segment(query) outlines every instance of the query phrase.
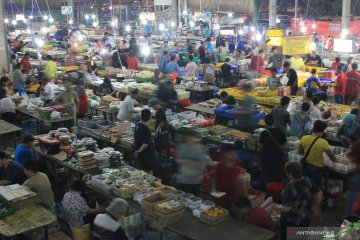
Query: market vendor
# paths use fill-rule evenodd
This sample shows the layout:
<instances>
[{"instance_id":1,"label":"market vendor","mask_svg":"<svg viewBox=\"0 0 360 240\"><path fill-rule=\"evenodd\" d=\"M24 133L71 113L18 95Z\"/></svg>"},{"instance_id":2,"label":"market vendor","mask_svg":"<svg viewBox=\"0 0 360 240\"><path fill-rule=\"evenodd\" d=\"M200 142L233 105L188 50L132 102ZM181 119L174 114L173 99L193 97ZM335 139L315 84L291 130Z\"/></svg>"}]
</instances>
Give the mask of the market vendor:
<instances>
[{"instance_id":1,"label":"market vendor","mask_svg":"<svg viewBox=\"0 0 360 240\"><path fill-rule=\"evenodd\" d=\"M277 47L273 47L271 50L272 52L272 56L268 59L268 63L266 67L267 68L271 68L273 67L279 70L281 69L284 63L284 59L283 55L279 53L279 49Z\"/></svg>"},{"instance_id":2,"label":"market vendor","mask_svg":"<svg viewBox=\"0 0 360 240\"><path fill-rule=\"evenodd\" d=\"M11 161L9 157L5 152L1 151L0 152L0 167L4 169L3 170L0 177L0 186L5 186L15 184L23 184L27 178L21 165L14 161Z\"/></svg>"},{"instance_id":3,"label":"market vendor","mask_svg":"<svg viewBox=\"0 0 360 240\"><path fill-rule=\"evenodd\" d=\"M317 51L312 51L312 53L306 57L305 62L305 63L307 66L322 67L323 65L323 63L321 57L315 52Z\"/></svg>"},{"instance_id":4,"label":"market vendor","mask_svg":"<svg viewBox=\"0 0 360 240\"><path fill-rule=\"evenodd\" d=\"M134 52L130 52L129 55L126 60L127 66L128 66L127 69L132 70L139 70L139 63L137 57L132 53Z\"/></svg>"},{"instance_id":5,"label":"market vendor","mask_svg":"<svg viewBox=\"0 0 360 240\"><path fill-rule=\"evenodd\" d=\"M156 110L155 119L155 128L154 130L162 132L169 132L171 139L172 142L175 142L175 131L173 127L168 123L167 118L165 112L166 111L162 108L161 103L157 98L152 98L154 99L150 99L147 105L155 110Z\"/></svg>"},{"instance_id":6,"label":"market vendor","mask_svg":"<svg viewBox=\"0 0 360 240\"><path fill-rule=\"evenodd\" d=\"M106 213L98 214L94 221L94 230L93 235L96 240L104 239L105 240L115 239L118 240L127 240L128 238L125 231L122 226L120 222L129 211L129 205L127 201L123 199L119 198L114 198L106 209Z\"/></svg>"},{"instance_id":7,"label":"market vendor","mask_svg":"<svg viewBox=\"0 0 360 240\"><path fill-rule=\"evenodd\" d=\"M171 49L168 45L168 41L167 40L163 42L163 45L161 49L160 48L160 52L166 52L164 51L169 52L170 52Z\"/></svg>"},{"instance_id":8,"label":"market vendor","mask_svg":"<svg viewBox=\"0 0 360 240\"><path fill-rule=\"evenodd\" d=\"M358 95L359 93L360 95L360 73L356 70L358 69L358 65L357 63L353 63L351 66L351 70L346 73L347 81L346 81L345 100L345 104L347 105L351 105L354 101L356 104L356 99Z\"/></svg>"},{"instance_id":9,"label":"market vendor","mask_svg":"<svg viewBox=\"0 0 360 240\"><path fill-rule=\"evenodd\" d=\"M342 124L337 134L337 137L341 139L344 146L348 146L354 142L358 140L360 140L360 110L358 109L353 109L352 111L343 118Z\"/></svg>"},{"instance_id":10,"label":"market vendor","mask_svg":"<svg viewBox=\"0 0 360 240\"><path fill-rule=\"evenodd\" d=\"M244 42L244 49L245 50L241 51L241 57L246 59L250 59L251 57L252 52L252 48L249 46L249 42Z\"/></svg>"},{"instance_id":11,"label":"market vendor","mask_svg":"<svg viewBox=\"0 0 360 240\"><path fill-rule=\"evenodd\" d=\"M16 147L14 155L14 159L18 164L23 165L23 163L27 160L31 160L35 161L36 160L36 156L34 148L35 144L35 138L29 133L25 133L22 137L21 144Z\"/></svg>"},{"instance_id":12,"label":"market vendor","mask_svg":"<svg viewBox=\"0 0 360 240\"><path fill-rule=\"evenodd\" d=\"M25 175L29 178L22 184L25 186L29 188L39 196L42 205L44 205L47 209L51 210L55 208L54 194L49 180L46 174L41 172L39 172L39 168L37 162L32 160L26 160L23 165Z\"/></svg>"},{"instance_id":13,"label":"market vendor","mask_svg":"<svg viewBox=\"0 0 360 240\"><path fill-rule=\"evenodd\" d=\"M105 32L101 40L102 43L106 43L108 40L110 36L110 33L109 32Z\"/></svg>"},{"instance_id":14,"label":"market vendor","mask_svg":"<svg viewBox=\"0 0 360 240\"><path fill-rule=\"evenodd\" d=\"M341 66L342 68L342 66L341 62L340 57L336 57L334 62L332 64L332 70L337 71L337 67Z\"/></svg>"},{"instance_id":15,"label":"market vendor","mask_svg":"<svg viewBox=\"0 0 360 240\"><path fill-rule=\"evenodd\" d=\"M21 61L21 64L23 73L29 73L32 69L32 67L30 61L30 53L26 52L24 56Z\"/></svg>"},{"instance_id":16,"label":"market vendor","mask_svg":"<svg viewBox=\"0 0 360 240\"><path fill-rule=\"evenodd\" d=\"M306 91L308 92L312 92L314 96L318 96L321 99L325 101L327 100L327 96L325 92L320 90L322 87L320 83L320 79L317 77L317 73L316 69L312 69L311 72L311 77L307 79L305 86L306 86Z\"/></svg>"},{"instance_id":17,"label":"market vendor","mask_svg":"<svg viewBox=\"0 0 360 240\"><path fill-rule=\"evenodd\" d=\"M203 42L202 40L198 49L198 53L199 57L201 63L204 64L206 60L206 48L204 40Z\"/></svg>"},{"instance_id":18,"label":"market vendor","mask_svg":"<svg viewBox=\"0 0 360 240\"><path fill-rule=\"evenodd\" d=\"M71 82L67 82L63 85L65 85L65 90L61 92L61 94L57 97L55 98L53 103L54 105L59 104L61 104L66 105L67 109L67 112L71 114L71 115L75 115L74 111L74 107L77 107L75 108L76 110L79 103L79 98L76 92L75 90L74 92L73 86Z\"/></svg>"},{"instance_id":19,"label":"market vendor","mask_svg":"<svg viewBox=\"0 0 360 240\"><path fill-rule=\"evenodd\" d=\"M16 106L14 102L11 98L6 95L6 91L4 88L0 87L0 113L1 119L10 123L15 124L19 121L18 120L16 114Z\"/></svg>"},{"instance_id":20,"label":"market vendor","mask_svg":"<svg viewBox=\"0 0 360 240\"><path fill-rule=\"evenodd\" d=\"M309 116L314 120L321 120L322 118L320 109L320 105L321 99L316 96L315 95L312 99L313 105L313 107L311 111L309 112Z\"/></svg>"},{"instance_id":21,"label":"market vendor","mask_svg":"<svg viewBox=\"0 0 360 240\"><path fill-rule=\"evenodd\" d=\"M221 69L221 73L223 80L223 81L227 86L231 86L235 85L235 82L238 77L235 75L231 67L230 62L230 58L226 58L224 64L222 64Z\"/></svg>"},{"instance_id":22,"label":"market vendor","mask_svg":"<svg viewBox=\"0 0 360 240\"><path fill-rule=\"evenodd\" d=\"M298 89L298 78L297 73L291 66L289 62L285 62L283 66L284 72L285 73L287 78L288 78L288 81L286 85L290 87L291 93L292 96L296 96Z\"/></svg>"},{"instance_id":23,"label":"market vendor","mask_svg":"<svg viewBox=\"0 0 360 240\"><path fill-rule=\"evenodd\" d=\"M130 94L126 96L122 104L118 114L117 117L118 120L123 121L131 121L132 119L133 114L135 113L134 109L135 107L138 103L136 99L139 97L139 90L137 89L133 89L130 93Z\"/></svg>"},{"instance_id":24,"label":"market vendor","mask_svg":"<svg viewBox=\"0 0 360 240\"><path fill-rule=\"evenodd\" d=\"M347 78L346 74L342 72L342 66L338 65L336 69L336 77L334 85L333 83L334 93L334 99L335 103L344 104L344 100L346 93L346 88Z\"/></svg>"},{"instance_id":25,"label":"market vendor","mask_svg":"<svg viewBox=\"0 0 360 240\"><path fill-rule=\"evenodd\" d=\"M290 63L292 68L296 70L300 70L305 64L303 59L297 54L293 55L290 59Z\"/></svg>"},{"instance_id":26,"label":"market vendor","mask_svg":"<svg viewBox=\"0 0 360 240\"><path fill-rule=\"evenodd\" d=\"M58 75L57 70L57 64L53 61L52 56L48 55L47 56L47 61L45 65L45 69L44 73L46 77L50 79L57 78Z\"/></svg>"},{"instance_id":27,"label":"market vendor","mask_svg":"<svg viewBox=\"0 0 360 240\"><path fill-rule=\"evenodd\" d=\"M312 121L308 113L309 113L310 109L310 104L306 102L303 102L301 106L301 110L300 112L296 112L291 121L291 130L290 128L291 134L292 134L299 137L303 137L305 135L310 133L311 129L311 125Z\"/></svg>"},{"instance_id":28,"label":"market vendor","mask_svg":"<svg viewBox=\"0 0 360 240\"><path fill-rule=\"evenodd\" d=\"M61 89L56 85L54 84L52 79L49 80L48 78L43 78L42 83L42 84L44 87L40 94L41 94L42 99L43 98L46 105L50 105L54 99L55 97L55 91L59 91Z\"/></svg>"},{"instance_id":29,"label":"market vendor","mask_svg":"<svg viewBox=\"0 0 360 240\"><path fill-rule=\"evenodd\" d=\"M70 191L65 194L62 200L62 204L66 221L69 225L72 230L78 228L82 228L86 224L84 221L84 217L89 214L89 215L98 214L104 210L98 207L93 209L89 207L85 199L81 196L86 190L86 183L81 180L76 180L71 186ZM90 235L90 228L88 232Z\"/></svg>"},{"instance_id":30,"label":"market vendor","mask_svg":"<svg viewBox=\"0 0 360 240\"><path fill-rule=\"evenodd\" d=\"M274 90L278 89L278 88L280 85L280 80L277 76L277 69L275 68L271 68L271 76L266 79L265 84L266 87L269 87L270 90Z\"/></svg>"},{"instance_id":31,"label":"market vendor","mask_svg":"<svg viewBox=\"0 0 360 240\"><path fill-rule=\"evenodd\" d=\"M250 69L254 71L258 71L263 70L266 64L265 65L265 61L263 57L264 50L260 49L257 55L255 55L251 58Z\"/></svg>"},{"instance_id":32,"label":"market vendor","mask_svg":"<svg viewBox=\"0 0 360 240\"><path fill-rule=\"evenodd\" d=\"M134 149L135 147L134 157L138 159L141 165L141 168L149 173L155 169L155 148L152 136L150 130L146 124L151 118L151 112L148 108L141 111L141 121L136 124L134 132Z\"/></svg>"},{"instance_id":33,"label":"market vendor","mask_svg":"<svg viewBox=\"0 0 360 240\"><path fill-rule=\"evenodd\" d=\"M234 156L231 145L230 147L225 146L222 153L221 157L221 161L216 165L215 170L215 190L226 193L223 197L218 198L215 200L216 204L224 207L230 209L231 205L235 204L242 195L242 189L240 189L241 177L243 170L240 166L238 160L237 162Z\"/></svg>"},{"instance_id":34,"label":"market vendor","mask_svg":"<svg viewBox=\"0 0 360 240\"><path fill-rule=\"evenodd\" d=\"M115 91L114 87L109 78L104 78L103 83L99 85L97 89L95 90L95 94L99 96L113 95L115 92Z\"/></svg>"},{"instance_id":35,"label":"market vendor","mask_svg":"<svg viewBox=\"0 0 360 240\"><path fill-rule=\"evenodd\" d=\"M178 111L179 107L179 102L177 97L177 93L174 89L174 84L172 81L168 80L161 80L159 84L159 89L157 93L157 98L161 101L161 105L167 108L169 108L173 110L174 111Z\"/></svg>"},{"instance_id":36,"label":"market vendor","mask_svg":"<svg viewBox=\"0 0 360 240\"><path fill-rule=\"evenodd\" d=\"M92 56L88 57L90 56L85 56L84 59L85 61L86 71L91 74L97 74L97 65L95 61L93 61Z\"/></svg>"},{"instance_id":37,"label":"market vendor","mask_svg":"<svg viewBox=\"0 0 360 240\"><path fill-rule=\"evenodd\" d=\"M88 101L88 97L86 93L85 87L85 80L82 78L81 78L77 80L77 83L75 87L74 85L74 91L76 92L79 99L78 110L78 116L84 116L88 111L87 105Z\"/></svg>"},{"instance_id":38,"label":"market vendor","mask_svg":"<svg viewBox=\"0 0 360 240\"><path fill-rule=\"evenodd\" d=\"M346 64L344 65L342 69L343 73L346 73L351 71L352 69L352 64L356 62L355 61L354 57L348 57L347 60Z\"/></svg>"},{"instance_id":39,"label":"market vendor","mask_svg":"<svg viewBox=\"0 0 360 240\"><path fill-rule=\"evenodd\" d=\"M13 84L14 92L17 93L20 88L24 88L24 87L26 80L25 76L21 70L21 64L19 63L18 62L15 66L13 73L12 71L13 79Z\"/></svg>"}]
</instances>

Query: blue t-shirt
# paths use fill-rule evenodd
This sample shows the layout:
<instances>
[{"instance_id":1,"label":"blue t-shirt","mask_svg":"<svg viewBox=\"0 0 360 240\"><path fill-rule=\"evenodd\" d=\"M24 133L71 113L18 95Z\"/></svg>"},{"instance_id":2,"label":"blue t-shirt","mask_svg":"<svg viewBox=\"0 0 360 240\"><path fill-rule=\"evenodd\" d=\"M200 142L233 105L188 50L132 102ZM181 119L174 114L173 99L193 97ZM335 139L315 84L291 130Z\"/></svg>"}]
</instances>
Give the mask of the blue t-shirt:
<instances>
[{"instance_id":1,"label":"blue t-shirt","mask_svg":"<svg viewBox=\"0 0 360 240\"><path fill-rule=\"evenodd\" d=\"M314 85L315 83L316 87L319 82L319 79L317 77L313 77L313 76L309 78L308 78L306 82L306 91L317 92L317 89L312 88L311 86L312 84Z\"/></svg>"},{"instance_id":2,"label":"blue t-shirt","mask_svg":"<svg viewBox=\"0 0 360 240\"><path fill-rule=\"evenodd\" d=\"M144 28L146 33L151 33L151 29L152 31L151 26L148 22L148 24L146 24Z\"/></svg>"},{"instance_id":3,"label":"blue t-shirt","mask_svg":"<svg viewBox=\"0 0 360 240\"><path fill-rule=\"evenodd\" d=\"M239 49L242 51L246 50L245 49L244 45L242 41L239 41L237 47Z\"/></svg>"},{"instance_id":4,"label":"blue t-shirt","mask_svg":"<svg viewBox=\"0 0 360 240\"><path fill-rule=\"evenodd\" d=\"M24 162L29 159L31 160L35 160L35 154L28 148L21 144L22 145L17 146L16 150L15 151L14 157L15 161L21 165L23 165Z\"/></svg>"}]
</instances>

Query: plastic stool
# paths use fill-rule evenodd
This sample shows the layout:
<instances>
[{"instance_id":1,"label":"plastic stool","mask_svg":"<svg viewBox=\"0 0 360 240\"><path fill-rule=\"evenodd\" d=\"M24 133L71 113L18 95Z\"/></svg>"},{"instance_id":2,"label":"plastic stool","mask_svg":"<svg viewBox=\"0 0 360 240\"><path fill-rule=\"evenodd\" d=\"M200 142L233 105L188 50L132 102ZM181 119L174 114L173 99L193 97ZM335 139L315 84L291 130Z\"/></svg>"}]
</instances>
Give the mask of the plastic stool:
<instances>
[{"instance_id":1,"label":"plastic stool","mask_svg":"<svg viewBox=\"0 0 360 240\"><path fill-rule=\"evenodd\" d=\"M272 196L274 204L275 203L280 204L281 202L281 193L284 188L285 187L283 183L277 182L271 182L266 185L267 193L268 195Z\"/></svg>"}]
</instances>

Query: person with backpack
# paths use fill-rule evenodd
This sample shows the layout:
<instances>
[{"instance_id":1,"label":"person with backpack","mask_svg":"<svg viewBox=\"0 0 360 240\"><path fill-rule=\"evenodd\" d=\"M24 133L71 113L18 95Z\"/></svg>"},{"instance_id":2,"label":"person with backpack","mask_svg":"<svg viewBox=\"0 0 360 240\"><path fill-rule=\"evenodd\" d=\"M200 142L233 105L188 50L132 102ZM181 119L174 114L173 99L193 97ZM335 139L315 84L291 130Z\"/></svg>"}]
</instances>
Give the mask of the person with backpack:
<instances>
[{"instance_id":1,"label":"person with backpack","mask_svg":"<svg viewBox=\"0 0 360 240\"><path fill-rule=\"evenodd\" d=\"M333 152L330 148L329 143L324 139L322 137L327 127L326 122L318 120L314 124L312 134L304 136L300 141L298 152L299 154L304 156L302 161L305 175L311 179L316 186L320 187L322 178L324 174L324 158L323 153L325 152L332 162L337 162L336 158Z\"/></svg>"},{"instance_id":2,"label":"person with backpack","mask_svg":"<svg viewBox=\"0 0 360 240\"><path fill-rule=\"evenodd\" d=\"M265 118L266 130L262 131L260 135L259 143L262 143L263 148L261 156L261 160L262 172L264 187L267 183L279 181L281 177L281 174L284 162L283 159L283 146L286 144L287 140L283 130L282 129L274 128L274 117L271 115L267 115Z\"/></svg>"},{"instance_id":3,"label":"person with backpack","mask_svg":"<svg viewBox=\"0 0 360 240\"><path fill-rule=\"evenodd\" d=\"M281 205L276 206L276 210L281 213L280 222L280 240L287 240L287 227L309 227L310 225L312 215L318 215L320 211L320 208L322 200L322 192L319 187L313 184L309 178L305 177L304 178L302 169L301 164L294 162L288 162L285 167L286 175L290 179L290 183L286 186L282 192L281 197Z\"/></svg>"},{"instance_id":4,"label":"person with backpack","mask_svg":"<svg viewBox=\"0 0 360 240\"><path fill-rule=\"evenodd\" d=\"M301 111L296 113L295 114L291 122L291 126L290 131L293 135L300 137L300 138L307 134L309 134L311 130L311 125L312 121L308 113L309 113L310 109L310 104L306 102L303 102L301 106Z\"/></svg>"}]
</instances>

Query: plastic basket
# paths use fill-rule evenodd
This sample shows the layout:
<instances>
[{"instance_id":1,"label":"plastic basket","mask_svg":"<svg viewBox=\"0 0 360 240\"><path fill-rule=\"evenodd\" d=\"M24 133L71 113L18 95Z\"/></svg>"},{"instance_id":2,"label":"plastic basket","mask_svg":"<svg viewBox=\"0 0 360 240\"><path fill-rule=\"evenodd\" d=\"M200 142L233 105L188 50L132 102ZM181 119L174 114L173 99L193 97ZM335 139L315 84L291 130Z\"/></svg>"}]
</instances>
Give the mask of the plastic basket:
<instances>
[{"instance_id":1,"label":"plastic basket","mask_svg":"<svg viewBox=\"0 0 360 240\"><path fill-rule=\"evenodd\" d=\"M228 117L228 111L233 109L236 107L232 106L223 106L219 107L215 109L214 110L215 115L216 115L224 117Z\"/></svg>"},{"instance_id":2,"label":"plastic basket","mask_svg":"<svg viewBox=\"0 0 360 240\"><path fill-rule=\"evenodd\" d=\"M6 202L2 200L0 200L0 210L1 208L0 215L0 219L1 219L8 216L13 215L11 214L15 213L15 209L9 204Z\"/></svg>"}]
</instances>

